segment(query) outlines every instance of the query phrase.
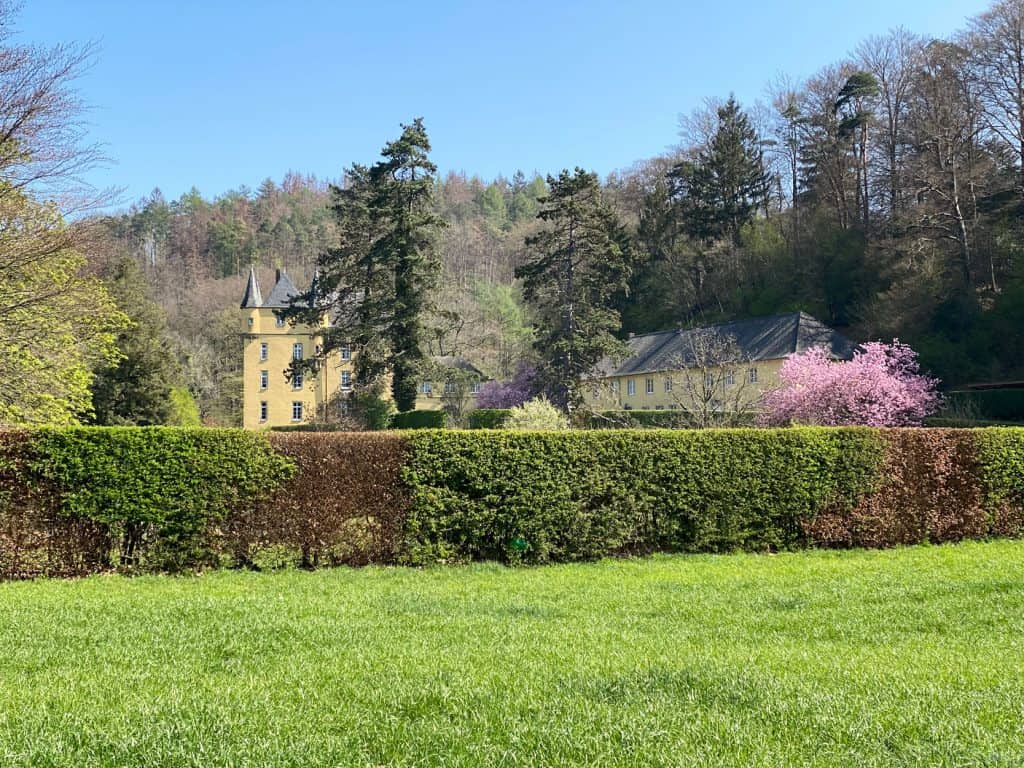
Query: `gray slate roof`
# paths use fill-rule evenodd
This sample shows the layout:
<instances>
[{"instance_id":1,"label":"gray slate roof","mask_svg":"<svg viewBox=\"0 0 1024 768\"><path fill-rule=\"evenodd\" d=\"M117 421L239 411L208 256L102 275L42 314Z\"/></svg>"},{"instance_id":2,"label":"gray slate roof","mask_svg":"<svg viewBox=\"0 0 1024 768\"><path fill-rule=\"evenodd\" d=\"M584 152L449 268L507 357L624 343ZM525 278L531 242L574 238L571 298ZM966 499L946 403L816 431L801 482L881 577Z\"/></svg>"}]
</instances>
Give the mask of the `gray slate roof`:
<instances>
[{"instance_id":1,"label":"gray slate roof","mask_svg":"<svg viewBox=\"0 0 1024 768\"><path fill-rule=\"evenodd\" d=\"M677 369L694 364L692 334L708 330L713 330L734 340L743 358L752 361L782 359L795 352L801 352L813 347L824 346L835 359L850 359L855 346L841 334L802 311L789 314L735 321L702 328L665 331L636 336L628 340L629 354L620 364L607 359L598 366L598 376L628 375Z\"/></svg>"},{"instance_id":2,"label":"gray slate roof","mask_svg":"<svg viewBox=\"0 0 1024 768\"><path fill-rule=\"evenodd\" d=\"M295 286L283 269L278 272L276 284L262 306L266 308L284 308L289 306L290 299L297 296L301 293Z\"/></svg>"},{"instance_id":3,"label":"gray slate roof","mask_svg":"<svg viewBox=\"0 0 1024 768\"><path fill-rule=\"evenodd\" d=\"M290 299L301 294L283 268L277 271L275 284L266 300L263 300L254 265L251 269L241 304L242 309L261 307L265 308L282 309L289 306Z\"/></svg>"},{"instance_id":4,"label":"gray slate roof","mask_svg":"<svg viewBox=\"0 0 1024 768\"><path fill-rule=\"evenodd\" d=\"M261 293L256 273L255 266L251 266L249 275L242 301L240 306L244 309L249 308L257 308L261 306L263 302Z\"/></svg>"}]
</instances>

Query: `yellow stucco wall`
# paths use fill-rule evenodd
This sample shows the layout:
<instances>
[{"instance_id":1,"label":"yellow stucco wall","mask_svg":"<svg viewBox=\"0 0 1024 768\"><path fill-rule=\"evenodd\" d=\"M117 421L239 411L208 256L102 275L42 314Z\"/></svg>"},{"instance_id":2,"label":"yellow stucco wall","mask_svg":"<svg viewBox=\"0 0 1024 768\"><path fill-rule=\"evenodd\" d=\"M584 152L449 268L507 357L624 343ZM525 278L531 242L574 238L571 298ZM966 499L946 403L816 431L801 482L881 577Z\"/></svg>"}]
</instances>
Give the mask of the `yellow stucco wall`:
<instances>
[{"instance_id":1,"label":"yellow stucco wall","mask_svg":"<svg viewBox=\"0 0 1024 768\"><path fill-rule=\"evenodd\" d=\"M685 398L682 394L686 381L686 374L679 371L660 371L626 376L610 377L589 381L584 389L584 397L588 406L595 410L676 410L684 406ZM727 401L735 394L731 387L744 386L743 397L745 401L755 399L762 393L779 385L778 373L784 359L753 362L731 370L735 383L730 386L722 382L723 399ZM756 382L749 381L750 370L756 370ZM725 378L720 375L715 375L716 381ZM665 384L671 380L671 392ZM634 383L630 394L630 381ZM692 369L690 375L698 375ZM648 393L649 383L653 391Z\"/></svg>"},{"instance_id":2,"label":"yellow stucco wall","mask_svg":"<svg viewBox=\"0 0 1024 768\"><path fill-rule=\"evenodd\" d=\"M342 371L352 371L351 360L343 361L340 352L334 352L325 366L315 375L306 373L301 388L297 389L286 379L285 372L292 360L294 344L303 344L303 356L310 359L315 353L319 339L315 329L305 326L279 325L271 308L242 309L243 367L243 427L247 429L260 429L312 421L321 413L329 399L340 391ZM293 405L296 401L303 404L301 420L293 419ZM266 371L267 387L262 386L261 371ZM266 419L261 419L262 403L266 404ZM265 343L266 359L262 359L262 347Z\"/></svg>"},{"instance_id":3,"label":"yellow stucco wall","mask_svg":"<svg viewBox=\"0 0 1024 768\"><path fill-rule=\"evenodd\" d=\"M342 386L342 374L346 371L354 378L352 359L344 360L340 351L332 352L327 365L316 375L306 374L301 389L295 389L284 374L292 360L293 348L296 343L302 343L304 358L313 357L320 340L316 330L307 326L279 325L273 310L268 308L242 309L243 369L243 427L247 429L264 429L313 421L323 414L326 403L340 392L346 391ZM444 382L433 382L431 394L418 393L416 410L439 410L443 408ZM301 421L293 419L293 405L296 401L303 404ZM267 386L262 388L262 371L266 371ZM261 419L262 406L265 402L267 418ZM266 359L262 359L262 347L266 344ZM391 398L390 388L386 388L384 397Z\"/></svg>"}]
</instances>

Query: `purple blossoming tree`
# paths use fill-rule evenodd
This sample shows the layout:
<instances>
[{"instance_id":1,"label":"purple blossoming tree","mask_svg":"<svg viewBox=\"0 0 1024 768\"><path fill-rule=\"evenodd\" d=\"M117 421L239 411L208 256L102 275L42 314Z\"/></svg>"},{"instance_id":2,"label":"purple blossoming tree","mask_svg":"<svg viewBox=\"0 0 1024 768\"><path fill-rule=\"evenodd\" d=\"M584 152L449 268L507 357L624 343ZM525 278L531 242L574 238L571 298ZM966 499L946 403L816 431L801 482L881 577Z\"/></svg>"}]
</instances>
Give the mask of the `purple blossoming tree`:
<instances>
[{"instance_id":1,"label":"purple blossoming tree","mask_svg":"<svg viewBox=\"0 0 1024 768\"><path fill-rule=\"evenodd\" d=\"M781 367L779 375L782 385L765 395L762 422L773 427L794 424L821 425L913 426L921 424L925 417L935 412L941 403L941 396L936 390L938 380L920 374L916 353L908 346L895 339L892 344L874 342L863 344L850 361L833 361L822 348L815 348L790 356Z\"/></svg>"},{"instance_id":2,"label":"purple blossoming tree","mask_svg":"<svg viewBox=\"0 0 1024 768\"><path fill-rule=\"evenodd\" d=\"M477 397L477 407L505 409L519 406L528 401L537 394L536 381L536 370L533 366L523 363L518 368L514 376L506 382L492 381L484 383Z\"/></svg>"}]
</instances>

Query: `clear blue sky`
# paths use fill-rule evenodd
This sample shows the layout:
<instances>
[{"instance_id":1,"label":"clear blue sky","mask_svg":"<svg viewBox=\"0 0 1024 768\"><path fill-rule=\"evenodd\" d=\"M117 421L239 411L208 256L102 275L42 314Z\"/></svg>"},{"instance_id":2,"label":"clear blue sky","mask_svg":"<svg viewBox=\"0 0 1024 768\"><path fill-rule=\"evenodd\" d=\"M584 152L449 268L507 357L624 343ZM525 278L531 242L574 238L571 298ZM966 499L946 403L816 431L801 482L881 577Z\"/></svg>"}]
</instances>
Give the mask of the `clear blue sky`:
<instances>
[{"instance_id":1,"label":"clear blue sky","mask_svg":"<svg viewBox=\"0 0 1024 768\"><path fill-rule=\"evenodd\" d=\"M423 115L441 171L462 170L489 178L517 170L547 172L578 165L604 174L660 152L675 142L679 114L689 112L706 97L735 95L747 104L762 95L765 84L781 72L801 78L844 55L865 37L901 25L921 34L945 36L962 27L964 19L988 6L987 0L861 0L855 4L820 0L660 0L649 2L451 2L198 0L29 0L20 18L20 37L24 42L98 41L99 63L80 81L80 93L93 107L91 137L104 144L114 164L91 175L93 184L125 188L124 200L134 200L158 186L172 199L194 185L209 196L271 177L279 181L288 169L334 179L353 161L371 162L402 122Z\"/></svg>"}]
</instances>

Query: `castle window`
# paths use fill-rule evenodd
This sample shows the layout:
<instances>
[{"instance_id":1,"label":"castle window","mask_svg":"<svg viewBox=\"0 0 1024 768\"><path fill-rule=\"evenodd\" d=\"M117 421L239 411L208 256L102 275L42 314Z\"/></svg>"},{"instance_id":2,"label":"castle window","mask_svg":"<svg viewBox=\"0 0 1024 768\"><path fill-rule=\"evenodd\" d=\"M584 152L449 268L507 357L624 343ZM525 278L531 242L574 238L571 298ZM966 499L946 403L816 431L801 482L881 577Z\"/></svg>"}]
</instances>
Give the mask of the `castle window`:
<instances>
[{"instance_id":1,"label":"castle window","mask_svg":"<svg viewBox=\"0 0 1024 768\"><path fill-rule=\"evenodd\" d=\"M671 393L673 390L673 379L670 377L666 377L664 383L664 389L666 393Z\"/></svg>"},{"instance_id":2,"label":"castle window","mask_svg":"<svg viewBox=\"0 0 1024 768\"><path fill-rule=\"evenodd\" d=\"M748 369L748 383L758 383L758 370L756 367Z\"/></svg>"},{"instance_id":3,"label":"castle window","mask_svg":"<svg viewBox=\"0 0 1024 768\"><path fill-rule=\"evenodd\" d=\"M636 394L636 381L630 378L627 382L627 395L631 396Z\"/></svg>"},{"instance_id":4,"label":"castle window","mask_svg":"<svg viewBox=\"0 0 1024 768\"><path fill-rule=\"evenodd\" d=\"M292 421L299 422L303 420L304 414L304 407L302 402L298 401L293 401L292 406Z\"/></svg>"},{"instance_id":5,"label":"castle window","mask_svg":"<svg viewBox=\"0 0 1024 768\"><path fill-rule=\"evenodd\" d=\"M728 387L735 385L735 378L734 373L730 372L725 374L724 380L725 382L725 386Z\"/></svg>"},{"instance_id":6,"label":"castle window","mask_svg":"<svg viewBox=\"0 0 1024 768\"><path fill-rule=\"evenodd\" d=\"M285 326L285 320L283 317L279 316L275 316L276 320L276 326L280 328Z\"/></svg>"},{"instance_id":7,"label":"castle window","mask_svg":"<svg viewBox=\"0 0 1024 768\"><path fill-rule=\"evenodd\" d=\"M472 394L479 394L481 390L481 382L477 381L474 381L471 386L471 390Z\"/></svg>"},{"instance_id":8,"label":"castle window","mask_svg":"<svg viewBox=\"0 0 1024 768\"><path fill-rule=\"evenodd\" d=\"M351 371L341 371L341 388L346 390L351 388Z\"/></svg>"},{"instance_id":9,"label":"castle window","mask_svg":"<svg viewBox=\"0 0 1024 768\"><path fill-rule=\"evenodd\" d=\"M268 401L260 401L259 422L266 422L268 419Z\"/></svg>"},{"instance_id":10,"label":"castle window","mask_svg":"<svg viewBox=\"0 0 1024 768\"><path fill-rule=\"evenodd\" d=\"M253 317L249 317L248 320L248 324L251 328L254 324L254 319Z\"/></svg>"},{"instance_id":11,"label":"castle window","mask_svg":"<svg viewBox=\"0 0 1024 768\"><path fill-rule=\"evenodd\" d=\"M261 370L259 376L259 386L261 390L266 390L269 385L269 372L266 370Z\"/></svg>"},{"instance_id":12,"label":"castle window","mask_svg":"<svg viewBox=\"0 0 1024 768\"><path fill-rule=\"evenodd\" d=\"M301 390L303 386L304 380L304 375L302 371L293 372L291 381L293 390Z\"/></svg>"},{"instance_id":13,"label":"castle window","mask_svg":"<svg viewBox=\"0 0 1024 768\"><path fill-rule=\"evenodd\" d=\"M303 343L294 343L293 346L293 360L303 360Z\"/></svg>"},{"instance_id":14,"label":"castle window","mask_svg":"<svg viewBox=\"0 0 1024 768\"><path fill-rule=\"evenodd\" d=\"M432 394L432 382L426 381L420 384L419 390L421 394L428 396Z\"/></svg>"},{"instance_id":15,"label":"castle window","mask_svg":"<svg viewBox=\"0 0 1024 768\"><path fill-rule=\"evenodd\" d=\"M454 394L456 391L456 384L450 381L446 381L444 385L444 394Z\"/></svg>"},{"instance_id":16,"label":"castle window","mask_svg":"<svg viewBox=\"0 0 1024 768\"><path fill-rule=\"evenodd\" d=\"M653 378L647 378L645 382L645 394L653 394L655 390L655 382Z\"/></svg>"},{"instance_id":17,"label":"castle window","mask_svg":"<svg viewBox=\"0 0 1024 768\"><path fill-rule=\"evenodd\" d=\"M351 349L347 344L341 347L340 353L342 361L347 361L351 359Z\"/></svg>"},{"instance_id":18,"label":"castle window","mask_svg":"<svg viewBox=\"0 0 1024 768\"><path fill-rule=\"evenodd\" d=\"M260 344L260 355L259 357L260 361L266 361L268 358L268 345L265 341Z\"/></svg>"}]
</instances>

